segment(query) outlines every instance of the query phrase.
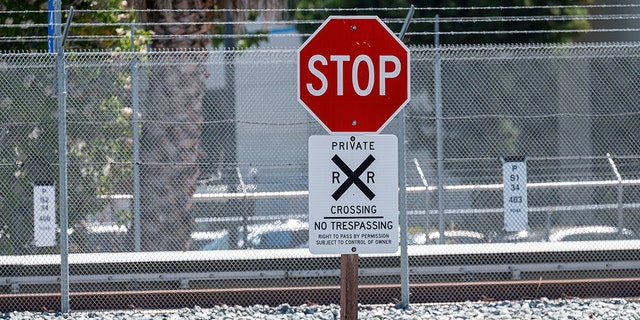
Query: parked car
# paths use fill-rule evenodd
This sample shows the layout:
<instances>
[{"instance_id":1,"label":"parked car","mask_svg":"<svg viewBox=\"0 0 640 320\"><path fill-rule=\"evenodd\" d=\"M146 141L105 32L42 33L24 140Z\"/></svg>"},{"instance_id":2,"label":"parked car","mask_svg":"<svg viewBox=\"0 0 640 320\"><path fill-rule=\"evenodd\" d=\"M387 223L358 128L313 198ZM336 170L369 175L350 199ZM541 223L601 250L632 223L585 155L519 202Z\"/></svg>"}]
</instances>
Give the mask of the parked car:
<instances>
[{"instance_id":1,"label":"parked car","mask_svg":"<svg viewBox=\"0 0 640 320\"><path fill-rule=\"evenodd\" d=\"M494 234L491 238L490 242L499 243L510 243L533 242L545 242L545 233L527 230L521 230L523 231L509 232L505 232Z\"/></svg>"},{"instance_id":2,"label":"parked car","mask_svg":"<svg viewBox=\"0 0 640 320\"><path fill-rule=\"evenodd\" d=\"M250 249L273 249L294 248L298 248L308 243L308 236L309 232L308 227L308 222L290 221L288 223L274 226L270 225L265 228L260 228L248 234L246 247Z\"/></svg>"},{"instance_id":3,"label":"parked car","mask_svg":"<svg viewBox=\"0 0 640 320\"><path fill-rule=\"evenodd\" d=\"M225 231L207 231L195 232L191 234L192 242L189 249L193 250L228 250L228 233L225 229Z\"/></svg>"},{"instance_id":4,"label":"parked car","mask_svg":"<svg viewBox=\"0 0 640 320\"><path fill-rule=\"evenodd\" d=\"M204 243L200 242L191 248L195 250L218 250L241 249L276 249L297 248L304 247L308 242L308 223L295 219L291 219L283 222L268 224L251 225L246 228L247 235L245 238L245 228L241 227L238 228L238 242L234 247L230 242L230 235L228 230L210 233L211 237L210 240ZM194 244L196 243L194 238Z\"/></svg>"},{"instance_id":5,"label":"parked car","mask_svg":"<svg viewBox=\"0 0 640 320\"><path fill-rule=\"evenodd\" d=\"M639 239L637 235L632 231L624 228L620 229L612 226L585 226L581 227L577 227L555 230L549 236L549 242L570 241L593 241L616 240L628 240Z\"/></svg>"},{"instance_id":6,"label":"parked car","mask_svg":"<svg viewBox=\"0 0 640 320\"><path fill-rule=\"evenodd\" d=\"M427 235L423 232L419 232L417 233L409 233L407 237L407 241L408 245L423 245L427 244Z\"/></svg>"},{"instance_id":7,"label":"parked car","mask_svg":"<svg viewBox=\"0 0 640 320\"><path fill-rule=\"evenodd\" d=\"M478 232L465 230L450 230L444 232L445 238L444 244L463 244L482 243L486 242L484 234ZM440 244L440 231L435 231L428 234L429 244Z\"/></svg>"}]
</instances>

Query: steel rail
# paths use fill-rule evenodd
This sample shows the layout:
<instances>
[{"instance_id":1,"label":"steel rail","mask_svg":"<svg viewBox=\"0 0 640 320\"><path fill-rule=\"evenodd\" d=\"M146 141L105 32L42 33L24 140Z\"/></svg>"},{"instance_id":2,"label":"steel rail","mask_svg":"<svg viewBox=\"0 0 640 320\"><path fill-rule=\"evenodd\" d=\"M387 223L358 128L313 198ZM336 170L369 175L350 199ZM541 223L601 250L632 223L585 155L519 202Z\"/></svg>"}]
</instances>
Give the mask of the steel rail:
<instances>
[{"instance_id":1,"label":"steel rail","mask_svg":"<svg viewBox=\"0 0 640 320\"><path fill-rule=\"evenodd\" d=\"M140 291L78 292L70 292L70 311L107 310L155 310L174 309L197 306L204 308L210 308L218 305L241 306L264 305L277 306L283 304L295 305L316 304L326 305L339 303L340 286L316 286L310 287L225 288L219 289L192 289ZM449 283L411 283L412 304L433 303L451 303L469 301L493 301L534 299L547 298L551 299L588 298L637 298L640 294L640 278L636 277L623 278L573 279L549 279L465 282ZM60 293L46 293L44 294L0 294L0 312L26 311L55 312L60 304ZM382 304L397 303L401 289L399 284L359 285L359 299L361 304Z\"/></svg>"}]
</instances>

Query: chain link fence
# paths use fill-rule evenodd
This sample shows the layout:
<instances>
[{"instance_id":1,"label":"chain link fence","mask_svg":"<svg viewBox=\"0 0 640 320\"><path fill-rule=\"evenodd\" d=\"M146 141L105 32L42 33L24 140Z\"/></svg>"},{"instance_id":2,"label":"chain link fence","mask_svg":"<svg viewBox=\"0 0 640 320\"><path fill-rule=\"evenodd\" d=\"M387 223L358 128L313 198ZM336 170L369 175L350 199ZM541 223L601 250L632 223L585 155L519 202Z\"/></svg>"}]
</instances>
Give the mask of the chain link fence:
<instances>
[{"instance_id":1,"label":"chain link fence","mask_svg":"<svg viewBox=\"0 0 640 320\"><path fill-rule=\"evenodd\" d=\"M104 52L72 52L65 54L68 83L66 142L69 237L71 292L201 288L232 288L340 285L336 258L313 264L297 258L308 258L307 138L326 133L296 99L296 48L233 51L124 53ZM608 268L578 266L559 275L557 264L544 264L559 252L572 252L570 263L602 263L601 251L636 248L640 225L639 103L640 47L637 43L605 44L411 47L412 98L404 113L405 133L395 118L383 132L405 141L407 240L410 258L409 285L438 282L581 277L592 278L612 277ZM60 225L58 209L60 182L58 148L60 136L55 56L44 53L4 53L0 55L0 259L0 294L60 293ZM361 284L399 283L400 273L389 259L363 259ZM638 276L633 257L608 254L609 263L618 263L613 277ZM504 163L519 165L521 184L505 178ZM505 200L506 188L516 188L525 201ZM492 278L488 268L501 274Z\"/></svg>"}]
</instances>

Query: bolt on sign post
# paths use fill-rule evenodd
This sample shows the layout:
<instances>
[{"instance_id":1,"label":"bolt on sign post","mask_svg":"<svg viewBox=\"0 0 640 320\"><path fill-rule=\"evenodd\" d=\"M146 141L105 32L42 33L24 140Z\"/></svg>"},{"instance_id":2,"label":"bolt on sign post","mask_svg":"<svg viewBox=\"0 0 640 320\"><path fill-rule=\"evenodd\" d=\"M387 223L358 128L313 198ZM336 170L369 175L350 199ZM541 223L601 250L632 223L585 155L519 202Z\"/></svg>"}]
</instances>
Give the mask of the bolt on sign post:
<instances>
[{"instance_id":1,"label":"bolt on sign post","mask_svg":"<svg viewBox=\"0 0 640 320\"><path fill-rule=\"evenodd\" d=\"M392 253L398 251L398 139L391 135L377 135L400 111L410 100L410 85L409 50L379 18L374 16L330 16L297 51L298 100L331 135L309 137L309 248L312 253L341 253L341 319L357 319L358 253Z\"/></svg>"}]
</instances>

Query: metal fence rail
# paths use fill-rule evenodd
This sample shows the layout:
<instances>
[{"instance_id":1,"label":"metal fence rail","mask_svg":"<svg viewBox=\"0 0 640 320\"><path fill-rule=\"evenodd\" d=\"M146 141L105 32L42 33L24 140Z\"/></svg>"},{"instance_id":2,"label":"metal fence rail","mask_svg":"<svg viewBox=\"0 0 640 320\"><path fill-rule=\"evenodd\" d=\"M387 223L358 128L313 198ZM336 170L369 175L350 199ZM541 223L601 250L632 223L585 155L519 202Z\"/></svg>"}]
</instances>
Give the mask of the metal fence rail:
<instances>
[{"instance_id":1,"label":"metal fence rail","mask_svg":"<svg viewBox=\"0 0 640 320\"><path fill-rule=\"evenodd\" d=\"M640 43L601 44L411 47L412 100L405 110L405 118L393 120L383 133L396 134L406 145L407 235L410 245L427 253L410 258L410 284L432 281L451 268L480 273L489 269L539 273L552 278L556 262L518 263L519 253L474 255L454 267L447 264L449 255L430 255L440 249L457 256L467 242L480 242L499 251L514 245L532 255L539 248L570 249L587 243L590 249L572 253L581 262L565 261L568 275L598 278L614 268L637 277L636 258L623 257L635 249L615 250L636 243L640 229L640 152L639 72ZM310 135L326 134L296 101L295 48L261 50L193 52L66 52L68 81L67 122L69 250L73 258L69 276L72 291L89 291L94 285L85 277L127 281L144 280L148 270L152 277L172 273L176 279L203 276L207 271L176 270L173 261L144 260L129 269L126 276L111 275L107 269L88 277L83 257L119 254L130 256L169 251L187 257L207 248L240 250L228 254L252 255L267 247L269 235L279 232L290 240L306 232L307 198L307 140ZM60 256L58 218L47 221L44 214L60 200L36 195L40 187L59 187L58 131L55 57L44 53L2 53L0 61L0 264L10 260L31 268L3 268L3 295L24 290L24 284L54 284L46 290L58 292L54 282L59 262L43 265L37 261ZM504 230L503 188L500 157L527 157L528 218L525 236ZM288 242L293 250L278 252L281 262L257 263L266 273L275 272L268 282L243 276L239 260L213 260L204 265L236 280L236 286L285 285L291 279L278 279L278 271L294 269L333 273L337 266L328 260L308 268L298 257L305 240ZM374 260L362 271L382 282L397 281L386 259ZM592 242L552 242L560 232L572 232ZM608 265L593 253L605 247L613 249L608 259L619 261ZM406 131L400 133L398 122L404 120Z\"/></svg>"}]
</instances>

